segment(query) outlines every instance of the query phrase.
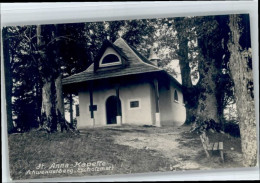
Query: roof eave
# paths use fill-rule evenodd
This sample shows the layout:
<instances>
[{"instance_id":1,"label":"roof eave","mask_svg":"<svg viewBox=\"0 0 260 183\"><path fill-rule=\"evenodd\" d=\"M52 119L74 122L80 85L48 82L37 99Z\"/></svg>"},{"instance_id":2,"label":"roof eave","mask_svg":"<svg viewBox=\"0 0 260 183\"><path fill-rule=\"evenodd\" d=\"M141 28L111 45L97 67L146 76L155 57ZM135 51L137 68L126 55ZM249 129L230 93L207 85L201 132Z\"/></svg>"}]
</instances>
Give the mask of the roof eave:
<instances>
[{"instance_id":1,"label":"roof eave","mask_svg":"<svg viewBox=\"0 0 260 183\"><path fill-rule=\"evenodd\" d=\"M108 77L104 77L93 79L89 79L88 81L88 79L76 82L67 82L69 83L65 82L64 84L64 80L70 79L69 78L70 76L66 78L62 79L62 84L63 86L68 85L80 83L93 81L98 80L113 78L117 78L121 77L130 76L144 74L152 73L161 72L165 70L153 70L155 71L142 72L138 73L134 73L122 75Z\"/></svg>"}]
</instances>

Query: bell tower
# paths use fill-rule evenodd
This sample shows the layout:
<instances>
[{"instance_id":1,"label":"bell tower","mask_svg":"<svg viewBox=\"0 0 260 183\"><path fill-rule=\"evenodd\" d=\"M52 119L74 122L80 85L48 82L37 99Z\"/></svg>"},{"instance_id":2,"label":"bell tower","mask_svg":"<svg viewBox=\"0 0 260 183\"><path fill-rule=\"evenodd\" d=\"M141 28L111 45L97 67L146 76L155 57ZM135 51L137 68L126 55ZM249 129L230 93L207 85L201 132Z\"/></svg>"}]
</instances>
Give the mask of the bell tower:
<instances>
[{"instance_id":1,"label":"bell tower","mask_svg":"<svg viewBox=\"0 0 260 183\"><path fill-rule=\"evenodd\" d=\"M153 45L150 50L149 57L148 59L151 63L152 61L152 64L158 67L158 61L160 60L158 56L157 56L155 52L155 48Z\"/></svg>"}]
</instances>

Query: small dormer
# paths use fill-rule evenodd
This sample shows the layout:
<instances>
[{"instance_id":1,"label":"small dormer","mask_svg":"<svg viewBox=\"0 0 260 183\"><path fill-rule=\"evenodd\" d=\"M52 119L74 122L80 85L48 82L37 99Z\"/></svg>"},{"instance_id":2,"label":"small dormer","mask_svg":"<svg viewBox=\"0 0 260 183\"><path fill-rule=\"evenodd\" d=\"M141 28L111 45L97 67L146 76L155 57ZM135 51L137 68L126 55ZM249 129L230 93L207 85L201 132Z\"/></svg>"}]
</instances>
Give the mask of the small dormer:
<instances>
[{"instance_id":1,"label":"small dormer","mask_svg":"<svg viewBox=\"0 0 260 183\"><path fill-rule=\"evenodd\" d=\"M99 68L104 68L104 67L120 65L122 64L121 56L111 47L107 47L100 60L99 61Z\"/></svg>"},{"instance_id":2,"label":"small dormer","mask_svg":"<svg viewBox=\"0 0 260 183\"><path fill-rule=\"evenodd\" d=\"M122 66L126 65L125 61L126 61L125 55L124 54L120 48L114 45L114 44L107 40L105 40L99 52L99 53L95 59L94 64L94 72L95 72L100 69L101 70L105 70L103 69L112 67L111 68L115 66Z\"/></svg>"}]
</instances>

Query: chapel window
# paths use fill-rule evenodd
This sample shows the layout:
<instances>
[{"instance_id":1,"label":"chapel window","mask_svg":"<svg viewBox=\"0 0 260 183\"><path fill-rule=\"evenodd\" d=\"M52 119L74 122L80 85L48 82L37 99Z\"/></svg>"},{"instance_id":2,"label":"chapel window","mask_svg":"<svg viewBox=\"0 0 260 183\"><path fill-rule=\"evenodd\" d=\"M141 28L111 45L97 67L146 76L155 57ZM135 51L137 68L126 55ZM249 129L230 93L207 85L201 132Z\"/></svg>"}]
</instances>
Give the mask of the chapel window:
<instances>
[{"instance_id":1,"label":"chapel window","mask_svg":"<svg viewBox=\"0 0 260 183\"><path fill-rule=\"evenodd\" d=\"M119 57L114 54L109 54L105 56L102 61L102 64L107 64L111 63L120 62L120 59L118 58Z\"/></svg>"},{"instance_id":2,"label":"chapel window","mask_svg":"<svg viewBox=\"0 0 260 183\"><path fill-rule=\"evenodd\" d=\"M174 92L174 101L178 102L178 94L176 90Z\"/></svg>"},{"instance_id":3,"label":"chapel window","mask_svg":"<svg viewBox=\"0 0 260 183\"><path fill-rule=\"evenodd\" d=\"M76 115L77 117L80 116L79 109L79 105L77 103L76 108Z\"/></svg>"},{"instance_id":4,"label":"chapel window","mask_svg":"<svg viewBox=\"0 0 260 183\"><path fill-rule=\"evenodd\" d=\"M130 101L130 108L138 108L139 106L139 101Z\"/></svg>"}]
</instances>

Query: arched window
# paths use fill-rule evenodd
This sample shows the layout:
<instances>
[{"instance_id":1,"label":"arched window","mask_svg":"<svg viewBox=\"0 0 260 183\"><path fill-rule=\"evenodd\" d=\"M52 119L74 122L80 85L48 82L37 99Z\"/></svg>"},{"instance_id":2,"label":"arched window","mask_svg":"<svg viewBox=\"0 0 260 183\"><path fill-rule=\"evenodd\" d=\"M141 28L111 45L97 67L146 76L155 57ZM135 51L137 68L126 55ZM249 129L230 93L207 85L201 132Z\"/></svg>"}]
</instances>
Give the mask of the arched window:
<instances>
[{"instance_id":1,"label":"arched window","mask_svg":"<svg viewBox=\"0 0 260 183\"><path fill-rule=\"evenodd\" d=\"M174 101L178 101L178 94L176 90L174 92Z\"/></svg>"},{"instance_id":2,"label":"arched window","mask_svg":"<svg viewBox=\"0 0 260 183\"><path fill-rule=\"evenodd\" d=\"M118 58L119 57L113 54L109 54L105 56L102 61L102 64L107 64L111 63L120 62L120 59Z\"/></svg>"}]
</instances>

